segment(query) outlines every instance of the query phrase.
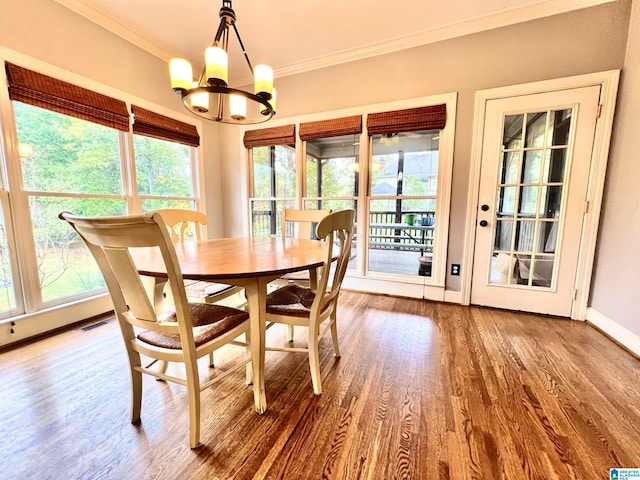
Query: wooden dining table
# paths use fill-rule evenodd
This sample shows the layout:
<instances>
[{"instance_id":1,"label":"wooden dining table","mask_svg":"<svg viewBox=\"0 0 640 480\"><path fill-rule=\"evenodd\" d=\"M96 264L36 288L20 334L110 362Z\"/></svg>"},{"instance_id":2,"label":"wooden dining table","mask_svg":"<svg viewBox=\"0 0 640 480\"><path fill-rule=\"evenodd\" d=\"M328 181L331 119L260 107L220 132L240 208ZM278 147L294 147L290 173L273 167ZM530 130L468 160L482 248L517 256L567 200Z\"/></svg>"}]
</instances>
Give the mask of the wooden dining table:
<instances>
[{"instance_id":1,"label":"wooden dining table","mask_svg":"<svg viewBox=\"0 0 640 480\"><path fill-rule=\"evenodd\" d=\"M325 244L321 241L295 238L242 238L221 238L195 242L184 242L175 246L179 263L184 278L222 283L244 287L249 310L250 320L251 353L253 368L253 385L255 410L262 415L267 409L264 374L265 358L266 308L267 284L287 273L306 270L314 272L316 268L323 265L326 252ZM163 277L164 264L159 251L151 249L145 249L135 254L135 262L141 274L156 277Z\"/></svg>"}]
</instances>

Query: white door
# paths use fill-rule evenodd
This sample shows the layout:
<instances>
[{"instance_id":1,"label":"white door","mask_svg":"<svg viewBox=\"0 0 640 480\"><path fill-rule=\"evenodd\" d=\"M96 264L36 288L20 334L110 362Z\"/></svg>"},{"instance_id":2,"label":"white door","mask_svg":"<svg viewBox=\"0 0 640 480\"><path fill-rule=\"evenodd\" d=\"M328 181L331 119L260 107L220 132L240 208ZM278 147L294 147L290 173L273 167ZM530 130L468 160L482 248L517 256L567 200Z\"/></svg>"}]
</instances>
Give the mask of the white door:
<instances>
[{"instance_id":1,"label":"white door","mask_svg":"<svg viewBox=\"0 0 640 480\"><path fill-rule=\"evenodd\" d=\"M586 199L600 92L600 85L580 88L487 101L485 113L477 219L470 303L480 305L570 317L575 294L576 277L584 215L587 207Z\"/></svg>"}]
</instances>

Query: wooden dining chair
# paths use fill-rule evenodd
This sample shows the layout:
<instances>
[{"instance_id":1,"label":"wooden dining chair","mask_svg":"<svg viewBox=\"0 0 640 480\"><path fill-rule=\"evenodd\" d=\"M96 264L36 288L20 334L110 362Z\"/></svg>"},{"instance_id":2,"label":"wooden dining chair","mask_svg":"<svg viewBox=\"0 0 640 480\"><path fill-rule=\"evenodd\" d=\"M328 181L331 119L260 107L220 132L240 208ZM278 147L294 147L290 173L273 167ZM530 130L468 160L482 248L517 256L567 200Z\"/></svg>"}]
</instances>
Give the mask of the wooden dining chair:
<instances>
[{"instance_id":1,"label":"wooden dining chair","mask_svg":"<svg viewBox=\"0 0 640 480\"><path fill-rule=\"evenodd\" d=\"M208 217L200 211L185 209L172 208L168 209L159 209L152 211L160 214L169 230L171 238L174 243L182 243L191 238L197 241L202 240L202 227L208 223ZM243 287L203 281L192 281L186 280L185 285L188 299L208 303L215 303L232 296L243 292ZM165 291L162 279L156 279L154 287L154 296L156 303L164 300ZM247 304L243 301L232 306L243 307Z\"/></svg>"},{"instance_id":2,"label":"wooden dining chair","mask_svg":"<svg viewBox=\"0 0 640 480\"><path fill-rule=\"evenodd\" d=\"M191 449L200 446L200 392L245 364L247 383L252 377L251 360L248 350L246 359L224 373L201 384L198 368L198 359L227 344L241 345L248 349L249 330L248 313L242 310L215 304L188 303L183 280L175 249L161 215L157 213L134 216L106 217L80 217L64 211L58 216L73 227L87 246L98 264L109 291L124 340L128 356L132 387L131 422L137 425L141 420L142 374L150 375L162 380L175 382L186 387L188 392L189 424L189 442ZM139 247L152 247L160 250L174 302L168 310L157 312L144 286L130 251ZM151 368L158 361L183 363L186 375L171 374ZM142 365L141 354L151 360L146 365ZM242 343L235 339L244 334L247 342Z\"/></svg>"},{"instance_id":3,"label":"wooden dining chair","mask_svg":"<svg viewBox=\"0 0 640 480\"><path fill-rule=\"evenodd\" d=\"M266 309L267 329L275 323L308 327L307 348L267 346L268 351L307 352L308 355L314 394L322 394L319 360L319 340L330 328L332 337L335 356L340 357L337 332L337 306L340 289L349 262L354 226L354 210L343 210L326 215L318 224L316 230L318 238L323 239L326 245L326 253L323 267L321 269L316 288L292 283L274 291L267 296Z\"/></svg>"},{"instance_id":4,"label":"wooden dining chair","mask_svg":"<svg viewBox=\"0 0 640 480\"><path fill-rule=\"evenodd\" d=\"M318 223L332 211L331 209L311 210L283 209L282 214L282 225L281 227L282 237L290 237L310 239L315 238L315 229ZM305 286L310 286L310 270L304 270L302 271L289 273L271 282L271 285L277 287L294 283ZM289 341L293 341L294 335L294 325L288 325L288 331Z\"/></svg>"}]
</instances>

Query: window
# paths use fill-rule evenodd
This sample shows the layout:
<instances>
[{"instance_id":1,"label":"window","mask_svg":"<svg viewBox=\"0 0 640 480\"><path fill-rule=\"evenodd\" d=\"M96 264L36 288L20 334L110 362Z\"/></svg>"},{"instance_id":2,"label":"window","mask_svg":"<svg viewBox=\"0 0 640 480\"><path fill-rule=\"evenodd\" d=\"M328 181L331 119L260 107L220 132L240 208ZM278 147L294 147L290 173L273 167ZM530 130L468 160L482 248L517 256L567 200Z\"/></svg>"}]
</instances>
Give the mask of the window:
<instances>
[{"instance_id":1,"label":"window","mask_svg":"<svg viewBox=\"0 0 640 480\"><path fill-rule=\"evenodd\" d=\"M133 127L133 138L129 137L130 115L125 102L10 63L5 63L10 96L0 96L3 134L19 147L16 151L2 149L0 175L0 318L25 314L20 321L26 324L31 320L38 324L27 328L16 327L18 338L26 338L26 331L41 332L105 311L89 307L95 300L87 300L105 291L103 279L93 259L75 233L57 217L61 210L89 216L119 215L168 206L197 207L199 196L196 155L199 138L196 127L134 106L133 111L138 121ZM82 301L83 308L71 308L75 313L67 316L59 313L61 308L72 305L71 301ZM18 185L11 185L13 177L3 178L5 171L17 172Z\"/></svg>"},{"instance_id":2,"label":"window","mask_svg":"<svg viewBox=\"0 0 640 480\"><path fill-rule=\"evenodd\" d=\"M280 235L281 218L283 208L294 208L296 195L296 171L295 132L294 124L286 126L249 131L245 133L244 142L246 147L251 149L251 191L250 196L251 232L253 236L263 237Z\"/></svg>"},{"instance_id":3,"label":"window","mask_svg":"<svg viewBox=\"0 0 640 480\"><path fill-rule=\"evenodd\" d=\"M453 131L455 123L456 95L454 93L371 106L374 111L368 112L366 107L348 109L328 114L331 118L318 120L318 113L297 119L310 120L271 129L245 130L245 146L249 149L250 189L249 201L252 217L252 231L254 235L278 235L281 223L277 212L285 206L291 208L339 210L349 208L356 210L356 231L346 286L367 291L444 299L450 198L453 158ZM286 166L275 162L277 149L287 150L290 156ZM300 141L294 150L296 124L298 125ZM379 111L384 107L409 107L402 110ZM286 192L279 186L286 171ZM268 143L270 134L277 139ZM364 120L368 131L363 134Z\"/></svg>"},{"instance_id":4,"label":"window","mask_svg":"<svg viewBox=\"0 0 640 480\"><path fill-rule=\"evenodd\" d=\"M362 129L362 116L353 116L322 121L302 123L300 127L300 137L304 144L306 153L304 190L302 194L304 209L330 209L334 211L346 209L354 209L357 213L357 199L359 192L359 156L360 136ZM355 249L348 268L354 270L356 265Z\"/></svg>"},{"instance_id":5,"label":"window","mask_svg":"<svg viewBox=\"0 0 640 480\"><path fill-rule=\"evenodd\" d=\"M446 245L439 245L436 224L447 217L438 214L442 195L439 189L439 178L450 178L450 169L440 170L440 142L441 130L446 126L446 104L430 106L372 114L368 116L367 123L370 140L371 163L368 207L369 217L367 268L368 272L426 277L434 277L434 257L438 249L446 250ZM437 272L440 279L444 272Z\"/></svg>"}]
</instances>

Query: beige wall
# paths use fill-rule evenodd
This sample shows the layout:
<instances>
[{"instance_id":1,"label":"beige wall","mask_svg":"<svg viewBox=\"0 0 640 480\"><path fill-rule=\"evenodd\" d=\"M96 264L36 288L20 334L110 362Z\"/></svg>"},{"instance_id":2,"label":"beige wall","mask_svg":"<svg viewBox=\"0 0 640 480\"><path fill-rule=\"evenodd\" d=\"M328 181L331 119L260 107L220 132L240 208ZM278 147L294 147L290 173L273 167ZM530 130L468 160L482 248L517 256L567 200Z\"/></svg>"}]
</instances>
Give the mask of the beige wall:
<instances>
[{"instance_id":1,"label":"beige wall","mask_svg":"<svg viewBox=\"0 0 640 480\"><path fill-rule=\"evenodd\" d=\"M637 246L640 234L640 122L637 117L640 110L640 2L636 0L633 6L630 24L627 51L622 74L605 191L603 212L600 225L600 231L590 305L597 311L635 334L640 336L640 254Z\"/></svg>"},{"instance_id":2,"label":"beige wall","mask_svg":"<svg viewBox=\"0 0 640 480\"><path fill-rule=\"evenodd\" d=\"M621 68L624 58L629 7L629 1L623 1L437 43L395 53L298 75L277 79L279 118L449 92L458 92L458 102L448 257L448 263L462 263L463 255L475 91L484 89ZM236 235L242 232L242 207L245 202L246 189L237 174L239 161L243 158L237 131L225 130L225 184L235 186L225 191L227 234ZM449 290L460 291L461 277L448 276L446 285Z\"/></svg>"}]
</instances>

